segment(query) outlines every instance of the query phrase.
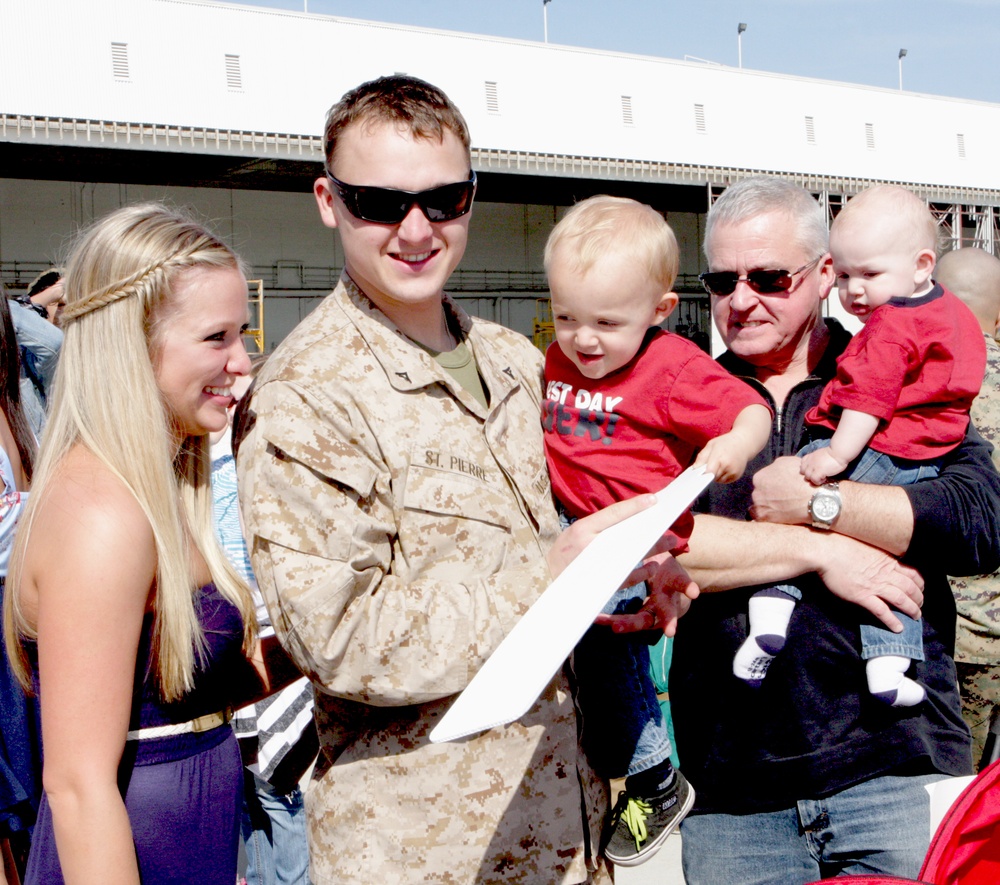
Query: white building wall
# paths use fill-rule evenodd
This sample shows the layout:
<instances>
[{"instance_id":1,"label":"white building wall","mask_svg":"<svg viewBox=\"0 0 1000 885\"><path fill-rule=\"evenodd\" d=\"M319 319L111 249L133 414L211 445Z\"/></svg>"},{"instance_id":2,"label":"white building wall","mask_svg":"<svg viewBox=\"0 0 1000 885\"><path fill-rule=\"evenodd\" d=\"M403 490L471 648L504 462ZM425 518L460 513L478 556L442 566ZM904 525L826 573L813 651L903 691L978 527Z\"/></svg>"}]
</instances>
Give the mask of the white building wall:
<instances>
[{"instance_id":1,"label":"white building wall","mask_svg":"<svg viewBox=\"0 0 1000 885\"><path fill-rule=\"evenodd\" d=\"M0 112L311 135L320 134L324 112L345 90L370 77L402 70L444 87L469 119L475 146L482 148L642 160L1000 189L1000 166L993 162L993 147L1000 142L1000 105L966 101L678 61L273 10L182 0L0 0ZM111 42L128 44L128 78L116 80L112 73ZM227 86L225 54L239 56L241 85ZM60 60L58 65L36 65L40 34L48 57ZM625 124L622 96L631 101L632 124ZM487 104L487 82L495 84L496 107ZM814 144L806 139L806 117L813 117ZM703 108L704 128L697 126L695 104ZM868 145L865 124L873 125L874 146ZM964 138L965 156L959 156L958 135Z\"/></svg>"}]
</instances>

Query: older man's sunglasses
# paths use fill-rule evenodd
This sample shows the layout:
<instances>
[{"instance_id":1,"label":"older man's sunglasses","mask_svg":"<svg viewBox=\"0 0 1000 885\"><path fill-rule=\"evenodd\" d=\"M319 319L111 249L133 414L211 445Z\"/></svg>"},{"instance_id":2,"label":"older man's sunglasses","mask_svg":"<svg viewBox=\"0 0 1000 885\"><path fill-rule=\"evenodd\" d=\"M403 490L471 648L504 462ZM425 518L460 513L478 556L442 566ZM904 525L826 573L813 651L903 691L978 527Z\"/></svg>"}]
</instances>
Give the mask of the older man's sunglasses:
<instances>
[{"instance_id":1,"label":"older man's sunglasses","mask_svg":"<svg viewBox=\"0 0 1000 885\"><path fill-rule=\"evenodd\" d=\"M824 256L821 255L793 271L781 269L764 269L751 271L743 277L732 271L706 272L699 275L699 279L708 293L717 296L728 296L734 292L739 282L743 281L754 291L759 294L775 294L789 291L793 286L795 277L815 265Z\"/></svg>"},{"instance_id":2,"label":"older man's sunglasses","mask_svg":"<svg viewBox=\"0 0 1000 885\"><path fill-rule=\"evenodd\" d=\"M327 171L327 177L337 190L348 211L355 217L364 221L379 224L397 224L403 221L413 205L417 205L430 222L447 222L463 216L471 210L477 184L476 174L471 170L469 180L444 185L421 191L413 191L362 185L353 185L340 181Z\"/></svg>"}]
</instances>

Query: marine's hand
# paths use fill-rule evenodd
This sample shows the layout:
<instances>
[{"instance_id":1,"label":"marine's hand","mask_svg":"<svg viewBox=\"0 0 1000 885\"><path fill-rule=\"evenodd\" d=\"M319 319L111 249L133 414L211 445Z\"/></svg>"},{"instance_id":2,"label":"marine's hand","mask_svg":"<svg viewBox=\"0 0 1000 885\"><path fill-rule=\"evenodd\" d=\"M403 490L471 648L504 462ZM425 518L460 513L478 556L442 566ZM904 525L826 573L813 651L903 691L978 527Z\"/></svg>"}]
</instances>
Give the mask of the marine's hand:
<instances>
[{"instance_id":1,"label":"marine's hand","mask_svg":"<svg viewBox=\"0 0 1000 885\"><path fill-rule=\"evenodd\" d=\"M560 533L547 555L548 566L553 577L557 577L601 531L657 503L655 495L645 494L627 500L615 503L597 512L577 520L565 530Z\"/></svg>"},{"instance_id":2,"label":"marine's hand","mask_svg":"<svg viewBox=\"0 0 1000 885\"><path fill-rule=\"evenodd\" d=\"M643 581L647 582L648 596L640 610L634 614L612 615L599 615L594 623L610 626L615 633L635 632L655 630L669 636L675 635L678 620L689 608L691 603L699 594L699 588L670 552L676 546L677 538L668 532L654 546L643 560L643 564L630 575L626 582L627 586Z\"/></svg>"}]
</instances>

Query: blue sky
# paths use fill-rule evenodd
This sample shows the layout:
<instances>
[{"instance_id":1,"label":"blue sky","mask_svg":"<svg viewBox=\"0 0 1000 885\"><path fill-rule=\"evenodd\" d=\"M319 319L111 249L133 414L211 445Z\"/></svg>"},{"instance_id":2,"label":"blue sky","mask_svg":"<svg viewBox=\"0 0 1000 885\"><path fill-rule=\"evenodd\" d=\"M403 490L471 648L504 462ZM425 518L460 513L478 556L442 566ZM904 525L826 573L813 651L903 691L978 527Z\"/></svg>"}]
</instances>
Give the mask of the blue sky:
<instances>
[{"instance_id":1,"label":"blue sky","mask_svg":"<svg viewBox=\"0 0 1000 885\"><path fill-rule=\"evenodd\" d=\"M1000 103L1000 80L996 62L1000 39L1000 0L719 0L551 0L547 10L549 42L680 59L686 55L735 66L738 60L737 24L744 21L748 27L742 38L743 67L780 73L843 81L896 89L899 85L899 49L908 49L902 64L903 88L913 91ZM356 18L541 41L543 37L543 6L541 0L241 0L242 5L268 6L302 11L308 3L308 13Z\"/></svg>"}]
</instances>

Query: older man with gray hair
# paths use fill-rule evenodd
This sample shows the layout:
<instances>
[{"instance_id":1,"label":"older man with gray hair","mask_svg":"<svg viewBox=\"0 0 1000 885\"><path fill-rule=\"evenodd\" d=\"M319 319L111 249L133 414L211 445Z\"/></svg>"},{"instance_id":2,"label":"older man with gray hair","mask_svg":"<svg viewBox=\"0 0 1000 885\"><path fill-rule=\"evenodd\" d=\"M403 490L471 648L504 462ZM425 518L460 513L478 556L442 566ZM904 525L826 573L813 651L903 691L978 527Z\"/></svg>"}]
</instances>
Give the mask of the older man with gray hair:
<instances>
[{"instance_id":1,"label":"older man with gray hair","mask_svg":"<svg viewBox=\"0 0 1000 885\"><path fill-rule=\"evenodd\" d=\"M952 659L956 608L944 572L979 573L1000 562L1000 480L989 461L988 446L974 431L945 459L939 478L902 488L844 482L814 488L800 475L796 453L804 440L804 417L833 373L850 336L835 320L823 318L823 304L834 282L823 210L806 190L785 181L757 177L724 191L709 213L705 246L710 271L703 275L717 328L727 348L719 363L763 393L775 410L772 438L739 482L711 487L682 563L704 592L678 627L670 686L680 759L699 794L694 811L682 827L685 877L689 885L806 883L827 875L879 873L914 877L929 841L929 800L924 787L943 778L971 773L968 730L962 721ZM929 697L915 708L892 708L871 699L866 691L858 628L859 614L898 630L897 610L918 618L922 605L925 660L914 665ZM758 690L732 675L732 656L747 637L747 600L757 586L797 578L804 596L789 626L787 643Z\"/></svg>"}]
</instances>

